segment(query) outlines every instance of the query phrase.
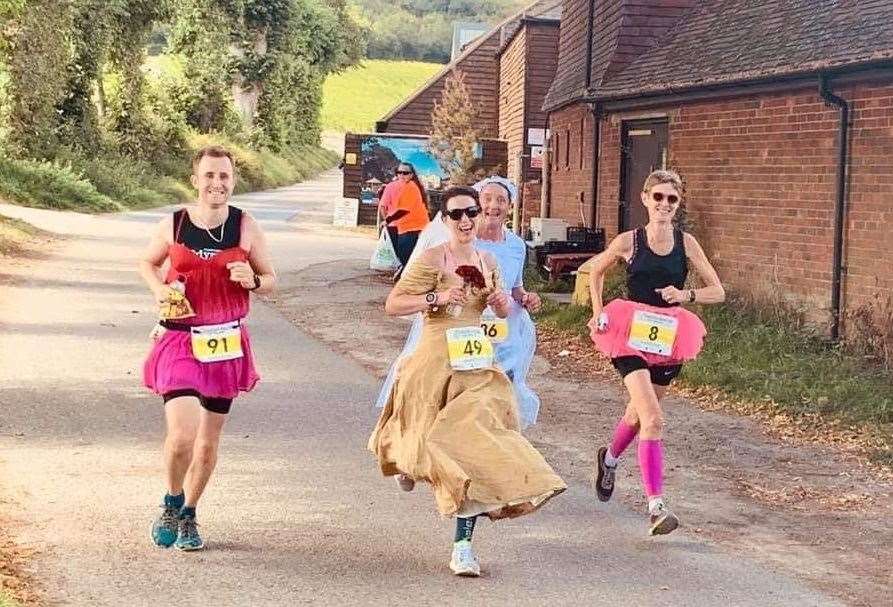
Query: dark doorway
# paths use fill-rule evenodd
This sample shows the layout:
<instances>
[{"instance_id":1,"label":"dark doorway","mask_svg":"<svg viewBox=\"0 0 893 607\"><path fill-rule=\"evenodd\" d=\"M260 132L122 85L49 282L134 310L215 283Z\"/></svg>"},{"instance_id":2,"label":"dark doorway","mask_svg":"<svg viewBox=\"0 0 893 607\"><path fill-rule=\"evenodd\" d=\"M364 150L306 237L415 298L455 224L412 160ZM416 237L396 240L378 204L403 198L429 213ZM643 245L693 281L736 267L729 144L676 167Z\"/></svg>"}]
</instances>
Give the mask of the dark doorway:
<instances>
[{"instance_id":1,"label":"dark doorway","mask_svg":"<svg viewBox=\"0 0 893 607\"><path fill-rule=\"evenodd\" d=\"M621 190L619 214L620 231L626 231L646 224L648 220L646 208L641 203L640 192L649 173L656 169L666 168L668 149L668 125L666 120L626 121L622 124L621 140Z\"/></svg>"}]
</instances>

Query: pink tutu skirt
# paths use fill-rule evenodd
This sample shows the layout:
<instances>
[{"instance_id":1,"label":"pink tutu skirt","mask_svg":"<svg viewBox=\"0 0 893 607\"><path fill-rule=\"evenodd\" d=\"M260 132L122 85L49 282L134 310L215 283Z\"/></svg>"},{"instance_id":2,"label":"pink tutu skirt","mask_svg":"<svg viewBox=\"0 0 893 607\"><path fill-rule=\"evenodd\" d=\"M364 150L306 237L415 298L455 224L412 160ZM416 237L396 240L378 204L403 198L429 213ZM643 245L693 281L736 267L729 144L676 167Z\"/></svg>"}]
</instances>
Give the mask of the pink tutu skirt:
<instances>
[{"instance_id":1,"label":"pink tutu skirt","mask_svg":"<svg viewBox=\"0 0 893 607\"><path fill-rule=\"evenodd\" d=\"M661 308L622 299L614 299L602 309L608 320L607 329L603 332L591 331L590 336L598 350L611 359L626 356L637 356L643 358L649 366L674 365L696 358L702 348L706 330L704 324L697 315L679 306ZM670 356L641 351L632 347L628 343L634 313L638 310L671 316L677 319L678 323L676 336Z\"/></svg>"},{"instance_id":2,"label":"pink tutu skirt","mask_svg":"<svg viewBox=\"0 0 893 607\"><path fill-rule=\"evenodd\" d=\"M243 358L207 363L198 362L193 355L191 343L191 335L188 331L167 330L154 345L143 366L143 384L159 395L175 390L194 389L203 396L222 398L235 398L239 392L252 390L260 378L255 368L247 326L241 325L241 339Z\"/></svg>"}]
</instances>

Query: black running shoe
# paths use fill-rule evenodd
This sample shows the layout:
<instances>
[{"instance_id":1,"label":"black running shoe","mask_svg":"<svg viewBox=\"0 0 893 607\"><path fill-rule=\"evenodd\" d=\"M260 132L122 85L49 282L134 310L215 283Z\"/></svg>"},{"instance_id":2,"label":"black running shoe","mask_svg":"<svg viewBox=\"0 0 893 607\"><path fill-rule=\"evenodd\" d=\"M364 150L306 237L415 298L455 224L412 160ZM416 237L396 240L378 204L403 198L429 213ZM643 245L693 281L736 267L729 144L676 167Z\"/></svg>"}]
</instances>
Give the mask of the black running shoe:
<instances>
[{"instance_id":1,"label":"black running shoe","mask_svg":"<svg viewBox=\"0 0 893 607\"><path fill-rule=\"evenodd\" d=\"M650 524L649 535L663 535L668 534L675 530L679 525L679 519L667 508L665 504L661 503L653 514L650 515Z\"/></svg>"},{"instance_id":2,"label":"black running shoe","mask_svg":"<svg viewBox=\"0 0 893 607\"><path fill-rule=\"evenodd\" d=\"M615 481L616 466L606 466L605 459L607 448L602 446L597 453L597 473L595 485L596 492L599 500L603 502L609 501L613 493Z\"/></svg>"}]
</instances>

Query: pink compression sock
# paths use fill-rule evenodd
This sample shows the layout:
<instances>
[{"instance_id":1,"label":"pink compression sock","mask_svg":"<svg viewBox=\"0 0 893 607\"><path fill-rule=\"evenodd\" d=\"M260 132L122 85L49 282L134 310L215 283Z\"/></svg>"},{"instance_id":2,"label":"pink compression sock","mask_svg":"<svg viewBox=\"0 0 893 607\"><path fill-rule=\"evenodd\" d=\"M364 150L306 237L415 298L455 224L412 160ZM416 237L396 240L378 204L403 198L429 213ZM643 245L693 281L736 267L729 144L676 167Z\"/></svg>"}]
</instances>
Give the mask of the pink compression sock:
<instances>
[{"instance_id":1,"label":"pink compression sock","mask_svg":"<svg viewBox=\"0 0 893 607\"><path fill-rule=\"evenodd\" d=\"M646 494L649 498L662 495L663 469L663 463L662 442L660 439L654 440L640 440L638 446L638 457L641 474Z\"/></svg>"},{"instance_id":2,"label":"pink compression sock","mask_svg":"<svg viewBox=\"0 0 893 607\"><path fill-rule=\"evenodd\" d=\"M610 447L610 454L615 458L619 458L631 443L638 433L638 427L629 425L622 417L616 426Z\"/></svg>"}]
</instances>

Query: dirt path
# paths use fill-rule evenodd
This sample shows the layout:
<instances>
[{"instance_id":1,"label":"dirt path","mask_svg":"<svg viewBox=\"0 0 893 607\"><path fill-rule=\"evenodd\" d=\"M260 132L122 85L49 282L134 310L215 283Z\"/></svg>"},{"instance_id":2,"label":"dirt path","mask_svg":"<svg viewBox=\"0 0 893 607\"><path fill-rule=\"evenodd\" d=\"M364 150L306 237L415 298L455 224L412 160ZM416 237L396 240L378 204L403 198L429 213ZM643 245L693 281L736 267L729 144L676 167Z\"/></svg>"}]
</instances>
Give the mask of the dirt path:
<instances>
[{"instance_id":1,"label":"dirt path","mask_svg":"<svg viewBox=\"0 0 893 607\"><path fill-rule=\"evenodd\" d=\"M893 569L888 558L893 534L889 530L892 488L844 453L824 447L786 443L770 436L764 427L748 418L707 411L674 394L667 403L667 487L675 508L689 531L737 550L749 558L773 564L855 605L889 605ZM278 294L273 303L293 322L346 355L350 355L381 379L403 344L409 322L384 316L381 305L391 285L387 278L371 276L363 262L348 264L319 264L288 277L289 288ZM612 375L587 374L588 365L572 356L558 356L569 345L556 335L541 335L539 350L530 383L540 394L544 404L539 423L528 433L565 477L588 482L596 445L608 438L625 402L620 383ZM628 454L618 476L617 496L628 508L641 511L644 505L634 456ZM343 331L358 322L363 331Z\"/></svg>"}]
</instances>

